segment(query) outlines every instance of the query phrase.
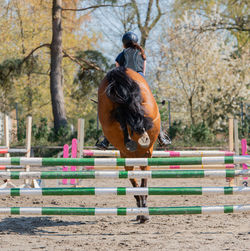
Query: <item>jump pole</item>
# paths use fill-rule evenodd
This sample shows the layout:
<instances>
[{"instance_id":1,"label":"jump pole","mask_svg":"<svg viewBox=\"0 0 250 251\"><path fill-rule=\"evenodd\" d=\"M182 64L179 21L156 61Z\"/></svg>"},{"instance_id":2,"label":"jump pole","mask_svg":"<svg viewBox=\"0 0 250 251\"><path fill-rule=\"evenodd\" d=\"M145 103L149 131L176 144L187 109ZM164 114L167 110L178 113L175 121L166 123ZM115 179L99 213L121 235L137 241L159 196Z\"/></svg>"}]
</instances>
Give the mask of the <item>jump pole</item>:
<instances>
[{"instance_id":1,"label":"jump pole","mask_svg":"<svg viewBox=\"0 0 250 251\"><path fill-rule=\"evenodd\" d=\"M72 143L71 154L71 158L77 158L77 147L78 149L77 139L72 139ZM70 182L70 184L76 186L76 181L75 179L71 179ZM75 166L71 166L71 169L69 170L73 171L77 171L77 167Z\"/></svg>"},{"instance_id":2,"label":"jump pole","mask_svg":"<svg viewBox=\"0 0 250 251\"><path fill-rule=\"evenodd\" d=\"M235 155L239 155L240 154L239 149L239 143L238 128L238 121L239 120L235 119L233 120L234 124L234 127L233 125L234 131L234 145ZM235 185L239 185L239 180L238 178L234 178L235 182ZM238 163L236 166L236 169L239 169L240 167L240 166Z\"/></svg>"},{"instance_id":3,"label":"jump pole","mask_svg":"<svg viewBox=\"0 0 250 251\"><path fill-rule=\"evenodd\" d=\"M9 131L9 119L8 115L5 114L4 117L4 143L7 149L11 148L10 147ZM7 151L7 153L5 153L5 157L10 157L10 155Z\"/></svg>"},{"instance_id":4,"label":"jump pole","mask_svg":"<svg viewBox=\"0 0 250 251\"><path fill-rule=\"evenodd\" d=\"M242 153L243 157L245 155L247 155L247 141L246 139L242 139L241 142L242 149ZM244 162L242 165L243 170L248 170L248 168L246 164ZM244 179L243 183L247 184L246 185L248 184L247 179L248 181L248 177L243 177L243 181Z\"/></svg>"},{"instance_id":5,"label":"jump pole","mask_svg":"<svg viewBox=\"0 0 250 251\"><path fill-rule=\"evenodd\" d=\"M23 166L0 166L0 171L8 171L16 169L25 169L25 167Z\"/></svg>"},{"instance_id":6,"label":"jump pole","mask_svg":"<svg viewBox=\"0 0 250 251\"><path fill-rule=\"evenodd\" d=\"M199 157L218 156L232 156L236 154L234 152L226 151L153 151L152 157ZM93 157L97 157L95 156L102 157L119 157L120 155L119 151L117 150L90 150L85 149L83 150L83 154L84 156Z\"/></svg>"},{"instance_id":7,"label":"jump pole","mask_svg":"<svg viewBox=\"0 0 250 251\"><path fill-rule=\"evenodd\" d=\"M65 207L42 207L38 208L26 207L8 207L0 208L0 215L55 215L79 215L92 216L113 215L117 216L134 215L178 215L201 214L205 214L203 215L212 214L235 213L250 212L250 205L224 205L220 206L202 206L180 207L159 207L137 208L127 208L123 207L117 208L87 208Z\"/></svg>"},{"instance_id":8,"label":"jump pole","mask_svg":"<svg viewBox=\"0 0 250 251\"><path fill-rule=\"evenodd\" d=\"M234 149L234 120L233 118L229 118L229 151L233 151ZM234 179L232 178L227 178L226 181L228 181L230 186L233 186L234 184Z\"/></svg>"},{"instance_id":9,"label":"jump pole","mask_svg":"<svg viewBox=\"0 0 250 251\"><path fill-rule=\"evenodd\" d=\"M65 144L63 148L63 158L68 158L69 156L69 145L67 144ZM63 172L67 172L68 170L68 166L63 166L62 170ZM67 185L68 182L67 179L63 179L62 182L62 184Z\"/></svg>"},{"instance_id":10,"label":"jump pole","mask_svg":"<svg viewBox=\"0 0 250 251\"><path fill-rule=\"evenodd\" d=\"M207 157L188 157L182 158L178 157L174 158L116 158L77 158L73 159L59 158L32 158L18 157L4 158L0 158L0 165L21 165L44 166L60 166L65 165L86 166L101 166L105 165L110 166L149 166L156 165L160 166L169 165L195 165L218 164L233 164L250 163L250 154L245 156L241 156Z\"/></svg>"},{"instance_id":11,"label":"jump pole","mask_svg":"<svg viewBox=\"0 0 250 251\"><path fill-rule=\"evenodd\" d=\"M20 172L16 171L0 172L0 179L24 179L28 178L37 179L121 179L144 178L153 178L151 179L167 178L221 178L241 176L250 177L250 170L160 170L158 171L88 171L80 172L82 171L72 172L62 172L58 171L56 172L50 171L38 172Z\"/></svg>"},{"instance_id":12,"label":"jump pole","mask_svg":"<svg viewBox=\"0 0 250 251\"><path fill-rule=\"evenodd\" d=\"M151 169L168 169L172 170L187 169L205 169L203 170L210 169L234 169L235 165L233 164L229 164L225 165L221 164L216 164L218 165L183 165L157 166L151 166ZM118 170L118 169L122 170L125 168L120 166L121 167L115 166L117 167L103 166L86 166L85 169L88 170L96 170L96 169L100 170L104 169L105 170ZM135 169L139 169L138 165L137 167L136 165Z\"/></svg>"},{"instance_id":13,"label":"jump pole","mask_svg":"<svg viewBox=\"0 0 250 251\"><path fill-rule=\"evenodd\" d=\"M27 148L26 158L30 158L31 154L31 146L32 128L32 117L30 116L27 117L26 128L26 150ZM34 178L31 182L31 184L28 179L26 179L24 184L23 187L40 187L35 179ZM26 165L26 172L29 172L30 170L30 165Z\"/></svg>"},{"instance_id":14,"label":"jump pole","mask_svg":"<svg viewBox=\"0 0 250 251\"><path fill-rule=\"evenodd\" d=\"M6 148L7 149L4 148L2 149L0 149L0 154L4 154L15 153L27 153L27 150L25 149L17 149L19 148L15 149L15 148L10 149Z\"/></svg>"},{"instance_id":15,"label":"jump pole","mask_svg":"<svg viewBox=\"0 0 250 251\"><path fill-rule=\"evenodd\" d=\"M78 119L77 130L77 142L76 140L77 148L77 152L75 157L80 158L84 157L83 156L84 141L85 129L85 120L83 118L79 118L81 119ZM75 187L77 185L79 185L79 180L73 181L72 179L72 183L75 183ZM75 165L75 171L82 169L82 166L77 168Z\"/></svg>"},{"instance_id":16,"label":"jump pole","mask_svg":"<svg viewBox=\"0 0 250 251\"><path fill-rule=\"evenodd\" d=\"M84 129L85 121L82 117L81 119L78 119L78 123L77 136L77 158L81 158L83 155L84 138Z\"/></svg>"},{"instance_id":17,"label":"jump pole","mask_svg":"<svg viewBox=\"0 0 250 251\"><path fill-rule=\"evenodd\" d=\"M190 169L194 170L201 169L205 170L210 169L226 169L231 168L229 169L234 169L234 164L229 164L225 165L193 165L179 166L181 165L173 166L151 166L151 169L157 169L162 170L166 169L175 170L183 170ZM123 166L117 167L119 166L114 167L106 166L86 166L85 169L88 170L97 170L95 169L102 170L124 170L124 168ZM23 166L0 166L0 171L12 170L19 169L25 169L25 167ZM139 167L135 167L135 169L139 169Z\"/></svg>"},{"instance_id":18,"label":"jump pole","mask_svg":"<svg viewBox=\"0 0 250 251\"><path fill-rule=\"evenodd\" d=\"M57 188L8 188L0 189L0 197L3 196L68 196L70 195L75 196L84 195L115 195L119 196L126 195L209 195L220 194L224 195L243 194L250 194L250 187L241 187L135 187L137 188L131 187L83 187L75 188L77 187Z\"/></svg>"}]
</instances>

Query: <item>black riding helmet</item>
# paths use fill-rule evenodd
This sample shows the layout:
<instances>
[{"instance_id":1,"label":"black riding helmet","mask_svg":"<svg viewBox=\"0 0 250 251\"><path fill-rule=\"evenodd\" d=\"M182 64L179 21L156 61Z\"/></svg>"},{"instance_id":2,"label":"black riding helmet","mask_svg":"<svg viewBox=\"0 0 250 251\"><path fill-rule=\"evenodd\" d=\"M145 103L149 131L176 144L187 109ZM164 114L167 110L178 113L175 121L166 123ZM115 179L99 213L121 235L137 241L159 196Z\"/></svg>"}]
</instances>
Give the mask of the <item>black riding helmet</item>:
<instances>
[{"instance_id":1,"label":"black riding helmet","mask_svg":"<svg viewBox=\"0 0 250 251\"><path fill-rule=\"evenodd\" d=\"M132 32L127 32L123 35L122 40L122 41L125 46L132 42L136 43L138 42L138 38L136 34Z\"/></svg>"}]
</instances>

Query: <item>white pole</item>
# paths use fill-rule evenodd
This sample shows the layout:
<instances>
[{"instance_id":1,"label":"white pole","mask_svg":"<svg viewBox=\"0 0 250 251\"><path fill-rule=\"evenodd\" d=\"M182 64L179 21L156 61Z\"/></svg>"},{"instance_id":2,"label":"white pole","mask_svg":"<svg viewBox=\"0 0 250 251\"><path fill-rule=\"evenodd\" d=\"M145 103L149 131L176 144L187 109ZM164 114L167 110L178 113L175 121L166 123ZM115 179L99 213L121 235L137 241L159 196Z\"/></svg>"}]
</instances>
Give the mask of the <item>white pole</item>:
<instances>
[{"instance_id":1,"label":"white pole","mask_svg":"<svg viewBox=\"0 0 250 251\"><path fill-rule=\"evenodd\" d=\"M84 121L85 123L84 119L78 119L78 123L77 140L77 158L81 158L83 155L84 139Z\"/></svg>"},{"instance_id":2,"label":"white pole","mask_svg":"<svg viewBox=\"0 0 250 251\"><path fill-rule=\"evenodd\" d=\"M79 119L78 118L78 122L77 137L77 158L82 158L83 156L84 139L84 124L85 122L83 118ZM77 167L78 172L80 168L81 171L82 169L82 167ZM79 184L79 180L77 180L76 184L80 185Z\"/></svg>"},{"instance_id":3,"label":"white pole","mask_svg":"<svg viewBox=\"0 0 250 251\"><path fill-rule=\"evenodd\" d=\"M234 151L234 120L233 118L229 118L229 151ZM229 182L229 186L233 186L235 185L234 183L234 179L232 178L228 178L227 181Z\"/></svg>"},{"instance_id":4,"label":"white pole","mask_svg":"<svg viewBox=\"0 0 250 251\"><path fill-rule=\"evenodd\" d=\"M9 131L9 119L8 115L5 114L4 117L4 145L5 145L8 150L10 146ZM6 152L5 157L10 157L10 155L11 154L7 153Z\"/></svg>"},{"instance_id":5,"label":"white pole","mask_svg":"<svg viewBox=\"0 0 250 251\"><path fill-rule=\"evenodd\" d=\"M8 115L5 114L4 117L4 144L7 149L11 148L10 147L10 143L9 130L9 119ZM12 183L10 179L6 179L8 180L4 180L4 184L0 186L0 188L4 188L8 186L8 185L15 188L16 186ZM11 154L7 153L6 152L5 157L9 158ZM7 169L7 171L10 171L10 169Z\"/></svg>"},{"instance_id":6,"label":"white pole","mask_svg":"<svg viewBox=\"0 0 250 251\"><path fill-rule=\"evenodd\" d=\"M234 138L235 150L235 154L238 155L239 155L239 145L238 130L238 120L236 119L234 119ZM239 179L238 177L233 179L235 179L235 184L238 185L239 183ZM236 169L239 169L240 167L240 165L238 164L236 164Z\"/></svg>"},{"instance_id":7,"label":"white pole","mask_svg":"<svg viewBox=\"0 0 250 251\"><path fill-rule=\"evenodd\" d=\"M27 149L26 157L29 158L30 158L31 148L31 142L32 126L32 117L30 116L27 117L26 128L26 151ZM26 172L29 172L30 170L30 166L28 165L25 166ZM25 179L25 185L28 186L29 186L29 179Z\"/></svg>"}]
</instances>

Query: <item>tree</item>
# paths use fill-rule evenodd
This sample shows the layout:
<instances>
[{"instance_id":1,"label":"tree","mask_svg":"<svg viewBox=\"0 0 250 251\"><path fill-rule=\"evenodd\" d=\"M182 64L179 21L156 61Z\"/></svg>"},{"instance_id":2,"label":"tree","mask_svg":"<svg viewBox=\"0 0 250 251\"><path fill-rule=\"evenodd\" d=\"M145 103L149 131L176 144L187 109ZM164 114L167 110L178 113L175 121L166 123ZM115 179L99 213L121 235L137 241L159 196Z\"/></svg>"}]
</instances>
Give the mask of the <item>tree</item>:
<instances>
[{"instance_id":1,"label":"tree","mask_svg":"<svg viewBox=\"0 0 250 251\"><path fill-rule=\"evenodd\" d=\"M85 62L82 62L81 65L78 70L77 74L74 80L75 87L72 95L81 103L86 100L86 98L91 96L94 95L97 99L97 91L99 84L103 79L106 73L111 67L111 66L105 57L100 52L93 50L90 50L86 51L79 51L77 54L76 58L81 62L83 58ZM93 66L86 63L87 59L87 62L92 62L96 67L93 67ZM96 69L97 65L99 69Z\"/></svg>"},{"instance_id":2,"label":"tree","mask_svg":"<svg viewBox=\"0 0 250 251\"><path fill-rule=\"evenodd\" d=\"M203 0L199 1L187 0L175 0L173 7L173 14L177 19L183 16L186 10L190 14L196 13L203 17L203 19L209 19L208 22L204 23L199 32L205 32L209 30L226 30L230 31L233 36L237 39L238 43L238 48L246 46L249 40L250 22L250 17L249 12L250 2L246 0ZM211 16L213 16L213 20L211 20Z\"/></svg>"},{"instance_id":3,"label":"tree","mask_svg":"<svg viewBox=\"0 0 250 251\"><path fill-rule=\"evenodd\" d=\"M50 48L51 50L51 59L50 82L50 88L51 94L52 108L54 120L54 127L55 131L58 131L60 127L65 127L67 124L66 113L64 105L63 85L62 64L62 56L63 58L62 49L62 0L53 0L52 13L52 40Z\"/></svg>"},{"instance_id":4,"label":"tree","mask_svg":"<svg viewBox=\"0 0 250 251\"><path fill-rule=\"evenodd\" d=\"M160 5L159 0L149 0L147 5L145 19L143 23L142 20L142 13L144 13L145 10L143 10L141 14L139 9L138 4L136 0L131 0L132 6L136 15L137 25L141 33L141 41L140 43L143 48L145 48L148 37L150 32L155 26L163 15ZM157 15L153 16L153 8L152 10L153 5L154 3L157 10L156 9L156 14Z\"/></svg>"},{"instance_id":5,"label":"tree","mask_svg":"<svg viewBox=\"0 0 250 251\"><path fill-rule=\"evenodd\" d=\"M166 8L169 1L165 0L161 1L157 0L149 0L145 1L139 0L121 0L116 2L123 6L120 8L106 8L104 13L101 9L96 15L96 18L104 19L105 25L103 26L104 34L106 33L105 30L108 27L107 35L109 40L112 35L116 37L121 37L125 32L139 30L141 36L140 45L144 48L146 47L146 43L148 39L150 34L159 22L162 16L167 13L161 10Z\"/></svg>"},{"instance_id":6,"label":"tree","mask_svg":"<svg viewBox=\"0 0 250 251\"><path fill-rule=\"evenodd\" d=\"M75 59L76 53L80 50L86 50L93 49L93 45L99 37L95 35L89 38L94 33L84 32L82 24L87 20L89 21L90 17L88 13L80 16L75 13L79 4L79 0L65 1L53 1L52 16L52 23L47 22L52 14L47 10L51 9L51 0L41 1L39 6L35 0L26 0L21 3L16 0L1 2L2 7L0 22L0 39L5 41L0 49L1 59L3 60L0 64L0 84L2 91L3 110L16 102L23 104L27 113L32 114L39 117L42 116L50 117L50 105L52 103L53 107L54 126L57 131L60 126L66 125L67 121L64 103L64 98L63 85L66 92L67 111L76 110L75 103L70 100L74 74L79 64ZM47 84L49 75L51 78L51 88ZM91 6L89 8L96 8L99 6ZM90 63L95 69L99 68ZM62 33L62 21L64 28ZM51 103L49 99L50 95L51 97ZM49 93L51 89L51 95Z\"/></svg>"},{"instance_id":7,"label":"tree","mask_svg":"<svg viewBox=\"0 0 250 251\"><path fill-rule=\"evenodd\" d=\"M43 109L34 110L34 101L38 99L40 100L40 104L48 102L47 101L39 87L38 88L39 83L44 82L47 77L46 70L47 66L46 61L47 58L46 51L43 55L43 62L38 61L41 54L36 54L26 58L30 51L41 42L41 37L46 42L50 35L47 28L47 21L45 7L48 1L44 1L42 6L38 6L33 0L25 0L20 5L20 1L12 0L10 1L4 1L1 6L0 31L1 42L0 53L1 57L0 68L1 74L0 86L2 86L1 90L1 94L3 94L4 106L3 111L7 112L14 107L15 103L23 104L26 115L27 114L37 114Z\"/></svg>"},{"instance_id":8,"label":"tree","mask_svg":"<svg viewBox=\"0 0 250 251\"><path fill-rule=\"evenodd\" d=\"M62 63L62 11L85 11L89 9L94 9L102 7L106 7L108 5L102 4L97 5L89 6L85 8L77 9L67 8L67 4L64 9L62 5L62 0L53 0L52 13L52 31L51 54L51 63L50 82L50 86L52 103L52 107L54 118L54 125L55 131L58 131L60 127L65 127L67 124L66 114L64 106L64 98L62 86L63 86ZM114 0L110 2L115 2ZM68 54L65 55L68 56Z\"/></svg>"},{"instance_id":9,"label":"tree","mask_svg":"<svg viewBox=\"0 0 250 251\"><path fill-rule=\"evenodd\" d=\"M200 34L194 27L202 27L204 20L197 15L189 16L187 13L180 22L174 27L169 29L162 40L163 60L165 63L165 69L162 74L161 78L168 79L168 86L162 82L160 86L165 91L165 95L168 97L175 92L176 98L176 107L181 106L187 106L191 124L195 124L201 122L207 123L209 127L220 128L222 121L230 114L235 114L241 100L247 98L247 85L248 81L247 68L249 64L249 55L243 52L239 57L235 52L236 50L234 41L225 41L226 36L225 32L216 33L212 31L208 31Z\"/></svg>"}]
</instances>

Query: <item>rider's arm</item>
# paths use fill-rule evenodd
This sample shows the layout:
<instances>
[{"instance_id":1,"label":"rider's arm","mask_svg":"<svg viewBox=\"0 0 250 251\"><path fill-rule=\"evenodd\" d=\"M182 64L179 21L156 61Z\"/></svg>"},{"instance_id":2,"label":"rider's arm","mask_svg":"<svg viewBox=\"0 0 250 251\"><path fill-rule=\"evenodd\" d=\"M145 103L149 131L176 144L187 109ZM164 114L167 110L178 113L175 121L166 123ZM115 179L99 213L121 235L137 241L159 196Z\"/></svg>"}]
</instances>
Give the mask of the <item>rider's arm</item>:
<instances>
[{"instance_id":1,"label":"rider's arm","mask_svg":"<svg viewBox=\"0 0 250 251\"><path fill-rule=\"evenodd\" d=\"M124 53L122 52L116 57L115 61L116 67L118 67L122 65L123 65L124 59Z\"/></svg>"},{"instance_id":2,"label":"rider's arm","mask_svg":"<svg viewBox=\"0 0 250 251\"><path fill-rule=\"evenodd\" d=\"M145 76L146 70L146 60L144 60L143 71L144 76Z\"/></svg>"}]
</instances>

